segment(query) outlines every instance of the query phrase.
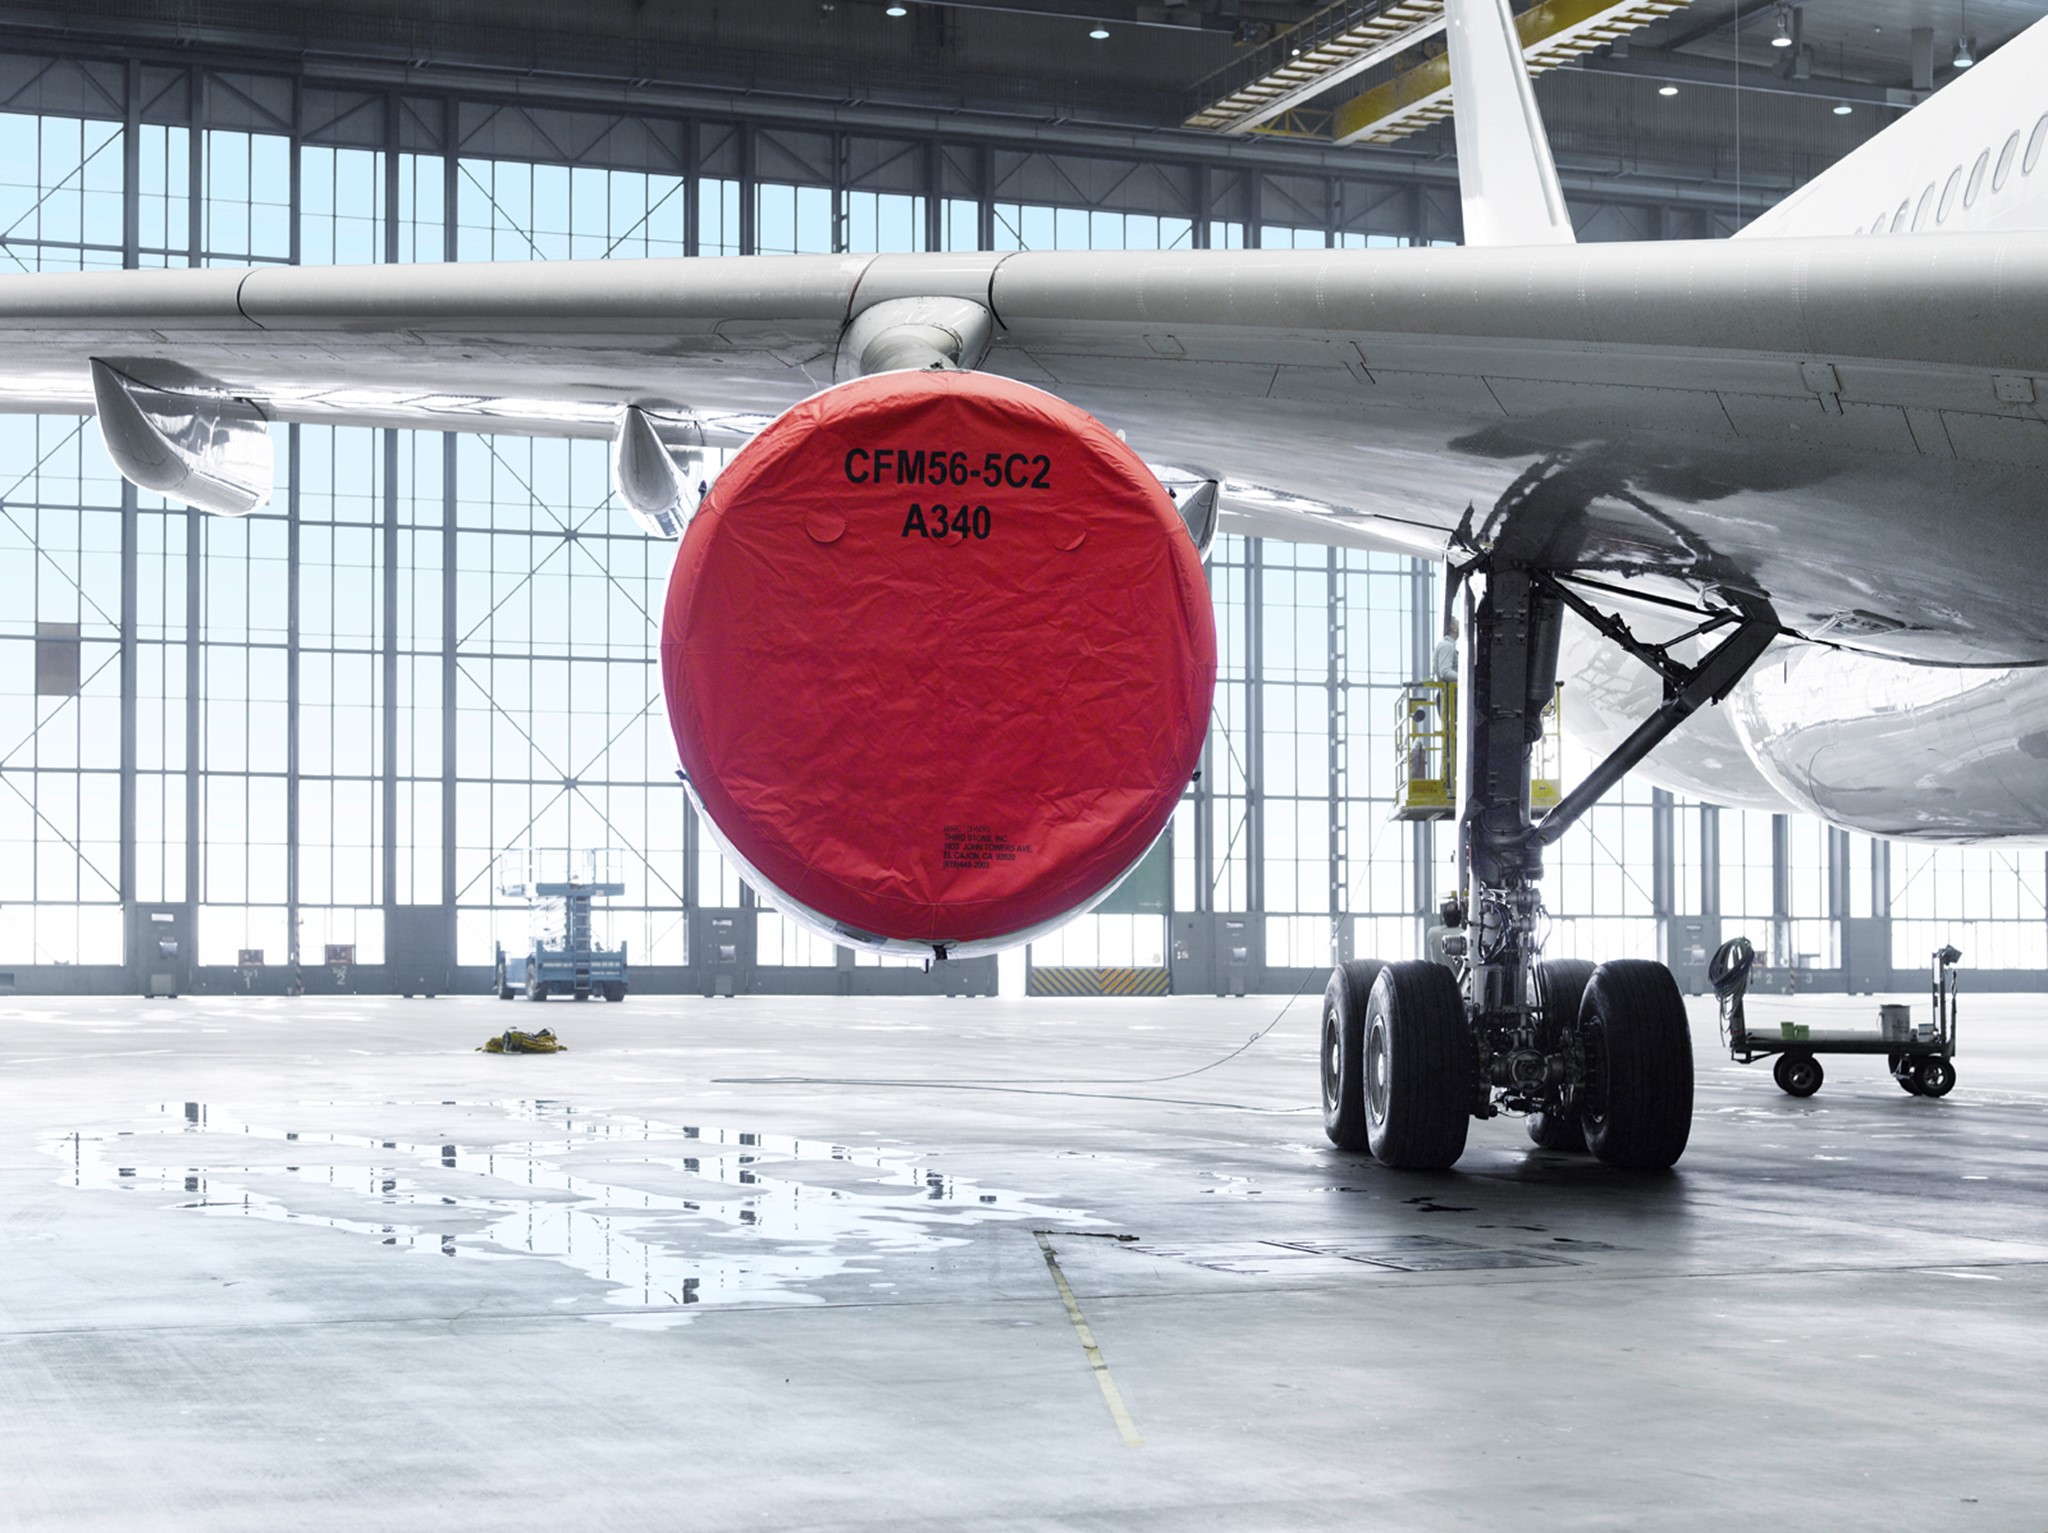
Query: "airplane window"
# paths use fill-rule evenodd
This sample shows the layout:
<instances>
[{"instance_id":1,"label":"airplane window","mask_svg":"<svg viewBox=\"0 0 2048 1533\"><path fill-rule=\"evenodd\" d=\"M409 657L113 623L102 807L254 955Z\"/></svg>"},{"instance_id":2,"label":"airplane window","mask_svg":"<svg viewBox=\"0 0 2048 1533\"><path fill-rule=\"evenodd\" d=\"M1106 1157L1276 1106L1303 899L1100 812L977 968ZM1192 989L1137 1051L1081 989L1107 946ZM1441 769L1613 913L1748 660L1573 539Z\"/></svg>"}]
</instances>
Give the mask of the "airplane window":
<instances>
[{"instance_id":1,"label":"airplane window","mask_svg":"<svg viewBox=\"0 0 2048 1533\"><path fill-rule=\"evenodd\" d=\"M2044 139L2048 139L2048 114L2044 114L2036 123L2029 138L2022 166L2022 173L2030 176L2041 155Z\"/></svg>"},{"instance_id":2,"label":"airplane window","mask_svg":"<svg viewBox=\"0 0 2048 1533\"><path fill-rule=\"evenodd\" d=\"M1963 199L1965 208L1973 206L1981 192L1990 160L1990 152L1987 147L1978 157L1972 168Z\"/></svg>"},{"instance_id":3,"label":"airplane window","mask_svg":"<svg viewBox=\"0 0 2048 1533\"><path fill-rule=\"evenodd\" d=\"M2010 136L2001 150L1993 175L1992 188L1994 193L2001 190L2011 170L2021 139L2021 133L2016 130Z\"/></svg>"},{"instance_id":4,"label":"airplane window","mask_svg":"<svg viewBox=\"0 0 2048 1533\"><path fill-rule=\"evenodd\" d=\"M1904 227L1910 208L1910 200L1901 203L1891 221L1890 232L1898 232Z\"/></svg>"},{"instance_id":5,"label":"airplane window","mask_svg":"<svg viewBox=\"0 0 2048 1533\"><path fill-rule=\"evenodd\" d=\"M1881 234L1886 233L1887 215L1880 211L1870 230L1870 234Z\"/></svg>"},{"instance_id":6,"label":"airplane window","mask_svg":"<svg viewBox=\"0 0 2048 1533\"><path fill-rule=\"evenodd\" d=\"M1913 215L1911 229L1917 232L1926 222L1935 195L1935 185L1931 181L1923 191Z\"/></svg>"},{"instance_id":7,"label":"airplane window","mask_svg":"<svg viewBox=\"0 0 2048 1533\"><path fill-rule=\"evenodd\" d=\"M1954 169L1944 185L1936 214L1936 223L1944 223L1949 215L1962 182L1963 172L1959 165Z\"/></svg>"}]
</instances>

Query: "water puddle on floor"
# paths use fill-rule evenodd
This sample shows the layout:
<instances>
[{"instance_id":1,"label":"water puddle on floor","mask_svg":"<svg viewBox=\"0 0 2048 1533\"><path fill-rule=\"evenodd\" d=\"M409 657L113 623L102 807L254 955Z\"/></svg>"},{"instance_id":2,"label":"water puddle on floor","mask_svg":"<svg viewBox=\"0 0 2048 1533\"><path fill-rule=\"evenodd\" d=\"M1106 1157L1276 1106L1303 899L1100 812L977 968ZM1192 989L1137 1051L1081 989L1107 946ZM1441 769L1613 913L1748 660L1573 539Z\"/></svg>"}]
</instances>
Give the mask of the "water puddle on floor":
<instances>
[{"instance_id":1,"label":"water puddle on floor","mask_svg":"<svg viewBox=\"0 0 2048 1533\"><path fill-rule=\"evenodd\" d=\"M904 1145L850 1145L581 1110L543 1099L477 1103L305 1103L296 1129L243 1121L229 1109L199 1103L165 1104L128 1126L84 1130L47 1142L69 1187L131 1190L207 1216L256 1218L346 1231L394 1248L455 1258L550 1261L613 1286L593 1318L637 1326L674 1323L697 1304L822 1303L831 1297L873 1299L891 1264L967 1244L973 1227L990 1222L1069 1227L1100 1222L1086 1214L947 1174ZM433 1125L430 1133L367 1135L348 1128L381 1118Z\"/></svg>"}]
</instances>

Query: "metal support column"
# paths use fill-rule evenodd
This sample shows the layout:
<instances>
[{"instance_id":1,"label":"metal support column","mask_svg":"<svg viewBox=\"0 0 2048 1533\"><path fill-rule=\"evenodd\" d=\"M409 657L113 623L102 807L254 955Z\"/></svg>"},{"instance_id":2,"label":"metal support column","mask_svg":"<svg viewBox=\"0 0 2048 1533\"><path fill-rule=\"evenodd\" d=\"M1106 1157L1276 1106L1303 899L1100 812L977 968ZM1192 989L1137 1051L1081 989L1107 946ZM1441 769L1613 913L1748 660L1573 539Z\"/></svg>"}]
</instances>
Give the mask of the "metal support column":
<instances>
[{"instance_id":1,"label":"metal support column","mask_svg":"<svg viewBox=\"0 0 2048 1533\"><path fill-rule=\"evenodd\" d=\"M701 253L701 211L702 189L701 143L699 123L693 117L682 125L682 151L684 174L684 255L694 257ZM452 139L449 153L452 159ZM448 259L454 259L452 249Z\"/></svg>"},{"instance_id":2,"label":"metal support column","mask_svg":"<svg viewBox=\"0 0 2048 1533\"><path fill-rule=\"evenodd\" d=\"M286 727L286 906L287 961L296 989L301 973L301 871L302 849L301 792L302 773L300 713L303 694L301 675L302 574L301 427L296 423L286 427L287 596L286 671L287 708Z\"/></svg>"},{"instance_id":3,"label":"metal support column","mask_svg":"<svg viewBox=\"0 0 2048 1533\"><path fill-rule=\"evenodd\" d=\"M136 953L138 790L137 774L139 661L138 642L139 604L139 529L138 498L135 486L123 477L120 488L120 625L119 896L123 905L124 954L131 962ZM125 72L123 159L123 268L139 267L139 214L141 70L139 60L129 59Z\"/></svg>"},{"instance_id":4,"label":"metal support column","mask_svg":"<svg viewBox=\"0 0 2048 1533\"><path fill-rule=\"evenodd\" d=\"M1653 864L1651 890L1658 959L1669 967L1676 964L1678 956L1674 917L1676 909L1676 823L1674 794L1662 788L1652 788L1651 816Z\"/></svg>"},{"instance_id":5,"label":"metal support column","mask_svg":"<svg viewBox=\"0 0 2048 1533\"><path fill-rule=\"evenodd\" d=\"M202 549L204 513L188 507L184 514L185 536L185 810L182 902L190 912L185 930L196 937L201 875L201 726ZM188 136L188 262L193 267L204 265L206 75L196 66L189 73L191 126Z\"/></svg>"},{"instance_id":6,"label":"metal support column","mask_svg":"<svg viewBox=\"0 0 2048 1533\"><path fill-rule=\"evenodd\" d=\"M1246 537L1245 583L1246 712L1244 756L1246 813L1246 909L1256 922L1263 922L1266 911L1264 872L1264 772L1263 749L1265 741L1263 699L1263 541L1257 537Z\"/></svg>"},{"instance_id":7,"label":"metal support column","mask_svg":"<svg viewBox=\"0 0 2048 1533\"><path fill-rule=\"evenodd\" d=\"M1775 814L1771 818L1772 896L1771 935L1772 962L1778 967L1789 967L1795 956L1791 950L1790 916L1790 823L1787 815Z\"/></svg>"},{"instance_id":8,"label":"metal support column","mask_svg":"<svg viewBox=\"0 0 2048 1533\"><path fill-rule=\"evenodd\" d=\"M984 142L976 152L977 250L991 251L995 248L994 227L994 171L993 148Z\"/></svg>"},{"instance_id":9,"label":"metal support column","mask_svg":"<svg viewBox=\"0 0 2048 1533\"><path fill-rule=\"evenodd\" d=\"M1722 913L1720 853L1721 846L1720 827L1721 808L1713 805L1701 805L1699 809L1700 819L1700 910L1717 927Z\"/></svg>"},{"instance_id":10,"label":"metal support column","mask_svg":"<svg viewBox=\"0 0 2048 1533\"><path fill-rule=\"evenodd\" d=\"M394 943L398 884L399 817L398 806L399 666L398 643L399 585L399 443L396 429L382 432L382 543L381 722L382 726L381 785L382 824L380 837L382 861L381 900L383 907L387 964ZM384 146L383 261L395 265L399 255L398 227L400 208L397 192L398 99L388 94L385 100Z\"/></svg>"},{"instance_id":11,"label":"metal support column","mask_svg":"<svg viewBox=\"0 0 2048 1533\"><path fill-rule=\"evenodd\" d=\"M1411 678L1418 679L1433 675L1435 649L1440 628L1436 606L1436 569L1430 560L1411 559L1409 577ZM1433 922L1439 899L1436 883L1434 822L1418 821L1411 824L1412 888L1415 917L1414 951L1419 954L1428 928Z\"/></svg>"},{"instance_id":12,"label":"metal support column","mask_svg":"<svg viewBox=\"0 0 2048 1533\"><path fill-rule=\"evenodd\" d=\"M1354 956L1350 916L1348 793L1348 644L1343 551L1332 545L1326 553L1328 825L1328 889L1333 961L1344 961Z\"/></svg>"},{"instance_id":13,"label":"metal support column","mask_svg":"<svg viewBox=\"0 0 2048 1533\"><path fill-rule=\"evenodd\" d=\"M737 129L738 150L739 216L739 254L747 255L757 254L757 190L755 180L755 161L756 129L753 124L742 122Z\"/></svg>"},{"instance_id":14,"label":"metal support column","mask_svg":"<svg viewBox=\"0 0 2048 1533\"><path fill-rule=\"evenodd\" d=\"M850 144L849 135L841 130L831 135L830 213L832 254L846 253L850 247L850 221L847 203L848 192Z\"/></svg>"},{"instance_id":15,"label":"metal support column","mask_svg":"<svg viewBox=\"0 0 2048 1533\"><path fill-rule=\"evenodd\" d=\"M456 915L458 816L457 692L458 602L458 443L454 433L444 433L441 440L442 588L442 624L440 664L442 686L441 901L450 908L449 925L460 937ZM450 188L443 205L443 259L456 260L457 218L453 184L457 159L455 150L458 125L454 103L448 102L442 138L444 169ZM686 219L694 230L695 204L695 162L693 152L687 163L691 179L686 188ZM694 124L686 139L692 152L695 145ZM450 951L451 976L459 951Z\"/></svg>"},{"instance_id":16,"label":"metal support column","mask_svg":"<svg viewBox=\"0 0 2048 1533\"><path fill-rule=\"evenodd\" d=\"M440 900L453 910L455 902L458 795L457 723L458 553L456 476L458 468L456 436L446 432L441 437L442 629L440 638L441 712L441 794ZM451 966L458 960L455 952L448 955Z\"/></svg>"}]
</instances>

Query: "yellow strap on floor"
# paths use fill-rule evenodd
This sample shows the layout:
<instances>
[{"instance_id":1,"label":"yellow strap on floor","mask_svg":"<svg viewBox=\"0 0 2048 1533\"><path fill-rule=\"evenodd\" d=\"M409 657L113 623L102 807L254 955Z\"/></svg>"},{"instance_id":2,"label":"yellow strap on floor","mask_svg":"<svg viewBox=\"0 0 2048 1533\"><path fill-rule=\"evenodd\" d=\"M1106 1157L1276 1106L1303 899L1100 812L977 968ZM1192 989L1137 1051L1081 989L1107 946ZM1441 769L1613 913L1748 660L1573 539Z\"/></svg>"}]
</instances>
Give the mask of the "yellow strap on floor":
<instances>
[{"instance_id":1,"label":"yellow strap on floor","mask_svg":"<svg viewBox=\"0 0 2048 1533\"><path fill-rule=\"evenodd\" d=\"M558 1041L550 1029L543 1029L536 1033L528 1033L515 1029L508 1029L501 1035L489 1040L475 1051L505 1054L510 1053L552 1053L566 1051L566 1046Z\"/></svg>"}]
</instances>

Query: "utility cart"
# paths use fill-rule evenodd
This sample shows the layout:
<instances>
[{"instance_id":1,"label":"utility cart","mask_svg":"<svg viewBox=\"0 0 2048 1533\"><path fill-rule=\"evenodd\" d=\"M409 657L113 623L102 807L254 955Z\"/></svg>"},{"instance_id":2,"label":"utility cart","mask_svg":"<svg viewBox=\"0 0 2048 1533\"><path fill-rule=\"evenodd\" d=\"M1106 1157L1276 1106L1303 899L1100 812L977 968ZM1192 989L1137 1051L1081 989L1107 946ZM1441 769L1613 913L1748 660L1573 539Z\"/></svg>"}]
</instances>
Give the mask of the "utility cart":
<instances>
[{"instance_id":1,"label":"utility cart","mask_svg":"<svg viewBox=\"0 0 2048 1533\"><path fill-rule=\"evenodd\" d=\"M1908 1005L1881 1005L1877 1031L1813 1028L1807 1024L1781 1023L1776 1030L1749 1026L1743 1004L1756 954L1748 939L1737 937L1720 946L1707 972L1718 999L1722 1040L1738 1063L1775 1055L1774 1080L1787 1094L1805 1099L1819 1090L1825 1077L1819 1054L1885 1055L1892 1076L1908 1094L1938 1098L1947 1095L1955 1083L1957 965L1963 955L1950 945L1932 954L1932 1021L1913 1023Z\"/></svg>"},{"instance_id":2,"label":"utility cart","mask_svg":"<svg viewBox=\"0 0 2048 1533\"><path fill-rule=\"evenodd\" d=\"M510 1000L521 991L535 1003L556 995L583 1001L598 993L611 1003L624 1000L628 985L627 950L623 943L613 950L598 946L592 931L592 899L620 895L626 890L616 871L617 854L610 851L563 852L511 851L498 857L498 890L502 897L529 901L531 942L525 952L508 955L501 945L496 949L495 990L500 1000Z\"/></svg>"}]
</instances>

